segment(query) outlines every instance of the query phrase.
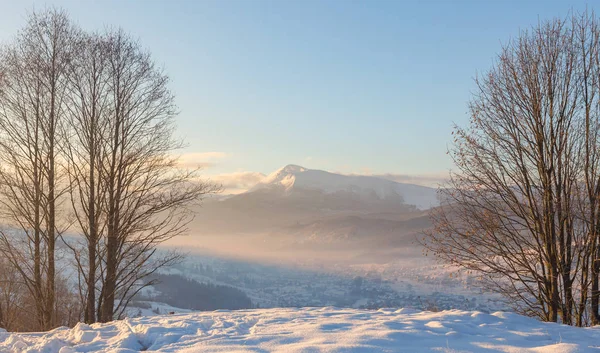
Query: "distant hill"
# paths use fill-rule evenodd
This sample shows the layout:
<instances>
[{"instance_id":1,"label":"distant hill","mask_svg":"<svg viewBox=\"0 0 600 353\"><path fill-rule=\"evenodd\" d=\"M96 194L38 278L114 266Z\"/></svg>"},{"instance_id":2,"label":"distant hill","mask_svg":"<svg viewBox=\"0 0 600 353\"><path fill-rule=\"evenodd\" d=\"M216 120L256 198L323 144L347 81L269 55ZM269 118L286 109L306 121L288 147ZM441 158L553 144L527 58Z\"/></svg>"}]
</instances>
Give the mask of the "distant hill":
<instances>
[{"instance_id":1,"label":"distant hill","mask_svg":"<svg viewBox=\"0 0 600 353\"><path fill-rule=\"evenodd\" d=\"M194 280L179 275L167 274L156 274L149 279L157 282L152 286L154 295L150 297L139 295L136 297L136 301L160 302L179 308L190 310L196 310L205 311L223 309L241 309L254 308L251 301L242 290L228 286L218 285L210 283L201 283Z\"/></svg>"},{"instance_id":2,"label":"distant hill","mask_svg":"<svg viewBox=\"0 0 600 353\"><path fill-rule=\"evenodd\" d=\"M417 238L421 235L423 230L431 226L431 221L427 215L415 213L412 218L403 220L379 218L375 215L365 216L352 215L314 221L303 224L298 224L288 227L282 232L288 236L289 241L298 244L334 244L337 248L341 242L351 246L359 245L363 248L377 248L389 246L398 247L410 247L415 245Z\"/></svg>"}]
</instances>

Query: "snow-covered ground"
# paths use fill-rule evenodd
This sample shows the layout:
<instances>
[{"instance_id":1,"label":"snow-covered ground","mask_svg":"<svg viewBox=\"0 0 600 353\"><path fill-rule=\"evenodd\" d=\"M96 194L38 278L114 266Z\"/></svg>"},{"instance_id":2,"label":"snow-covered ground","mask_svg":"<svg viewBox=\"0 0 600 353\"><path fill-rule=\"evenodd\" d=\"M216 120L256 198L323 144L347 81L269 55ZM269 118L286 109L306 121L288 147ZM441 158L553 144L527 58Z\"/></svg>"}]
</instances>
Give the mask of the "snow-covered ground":
<instances>
[{"instance_id":1,"label":"snow-covered ground","mask_svg":"<svg viewBox=\"0 0 600 353\"><path fill-rule=\"evenodd\" d=\"M600 351L600 328L583 329L548 323L506 312L489 314L467 311L419 312L408 309L383 309L372 311L326 307L322 308L246 310L240 311L221 311L138 318L89 326L81 324L72 329L62 328L47 333L21 334L0 333L0 352L31 352L60 353L83 352L115 352L122 353L138 351L181 352L425 352L463 353L468 352L518 352L543 353L596 352Z\"/></svg>"}]
</instances>

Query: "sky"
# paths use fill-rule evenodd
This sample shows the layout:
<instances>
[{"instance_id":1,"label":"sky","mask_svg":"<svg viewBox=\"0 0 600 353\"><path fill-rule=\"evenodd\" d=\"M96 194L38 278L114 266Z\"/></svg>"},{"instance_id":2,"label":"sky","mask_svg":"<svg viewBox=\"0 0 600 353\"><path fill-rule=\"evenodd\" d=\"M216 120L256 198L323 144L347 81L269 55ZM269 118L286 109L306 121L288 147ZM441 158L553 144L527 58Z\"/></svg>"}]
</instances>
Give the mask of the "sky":
<instances>
[{"instance_id":1,"label":"sky","mask_svg":"<svg viewBox=\"0 0 600 353\"><path fill-rule=\"evenodd\" d=\"M468 121L468 102L475 88L473 78L490 68L503 43L541 20L566 17L569 12L595 8L592 1L412 1L296 0L264 1L260 0L170 1L143 0L115 1L0 1L0 42L8 42L24 24L28 12L50 6L64 8L82 28L92 30L119 26L139 39L171 78L170 87L175 94L179 110L177 135L188 143L181 153L184 164L204 166L203 174L237 192L250 186L262 176L288 164L349 174L382 175L400 181L430 184L447 175L453 164L446 152L451 145L451 134L454 124L465 126Z\"/></svg>"}]
</instances>

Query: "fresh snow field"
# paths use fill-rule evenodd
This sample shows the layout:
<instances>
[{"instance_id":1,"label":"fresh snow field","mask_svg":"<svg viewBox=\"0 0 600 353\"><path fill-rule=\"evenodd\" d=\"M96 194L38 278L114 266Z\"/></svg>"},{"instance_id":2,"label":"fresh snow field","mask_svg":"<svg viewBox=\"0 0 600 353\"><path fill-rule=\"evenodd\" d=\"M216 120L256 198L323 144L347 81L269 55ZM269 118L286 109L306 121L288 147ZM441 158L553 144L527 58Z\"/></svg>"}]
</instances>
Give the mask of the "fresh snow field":
<instances>
[{"instance_id":1,"label":"fresh snow field","mask_svg":"<svg viewBox=\"0 0 600 353\"><path fill-rule=\"evenodd\" d=\"M46 333L20 334L0 332L0 352L34 352L57 353L86 352L109 352L122 353L138 351L177 352L421 352L463 353L468 352L524 352L539 353L600 352L600 328L576 328L539 321L511 313L501 312L490 314L467 311L418 312L412 309L383 309L372 311L326 307L327 308L273 309L204 312L130 319L105 324L79 325L72 329L62 328Z\"/></svg>"}]
</instances>

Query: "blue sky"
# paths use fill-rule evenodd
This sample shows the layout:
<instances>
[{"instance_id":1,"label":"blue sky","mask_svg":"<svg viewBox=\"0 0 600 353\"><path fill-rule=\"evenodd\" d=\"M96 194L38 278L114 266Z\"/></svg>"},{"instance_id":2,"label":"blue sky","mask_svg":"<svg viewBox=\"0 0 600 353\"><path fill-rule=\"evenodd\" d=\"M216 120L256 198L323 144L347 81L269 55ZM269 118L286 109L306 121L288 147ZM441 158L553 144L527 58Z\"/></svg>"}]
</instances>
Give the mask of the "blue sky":
<instances>
[{"instance_id":1,"label":"blue sky","mask_svg":"<svg viewBox=\"0 0 600 353\"><path fill-rule=\"evenodd\" d=\"M489 68L504 42L540 20L566 16L569 11L595 7L583 1L359 1L343 0L323 1L309 0L253 1L113 1L2 1L0 15L0 41L7 41L23 25L27 11L50 4L65 8L75 21L87 29L100 29L106 26L119 26L138 37L170 75L180 111L177 133L188 142L186 161L208 163L204 173L215 178L245 176L251 178L250 173L268 173L290 162L312 168L348 173L436 176L445 174L453 165L446 154L453 124L466 125L468 100L474 88L473 77Z\"/></svg>"}]
</instances>

